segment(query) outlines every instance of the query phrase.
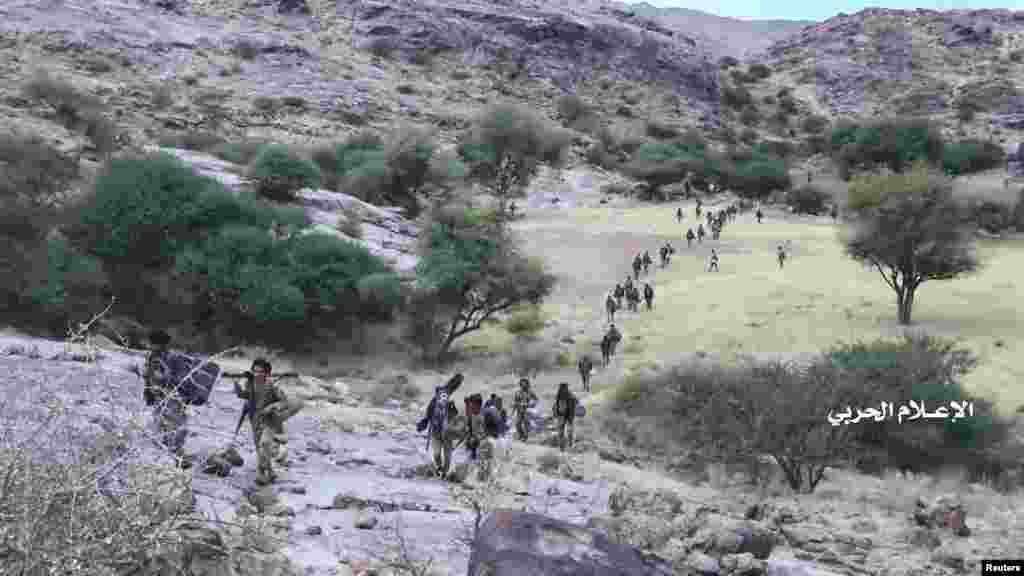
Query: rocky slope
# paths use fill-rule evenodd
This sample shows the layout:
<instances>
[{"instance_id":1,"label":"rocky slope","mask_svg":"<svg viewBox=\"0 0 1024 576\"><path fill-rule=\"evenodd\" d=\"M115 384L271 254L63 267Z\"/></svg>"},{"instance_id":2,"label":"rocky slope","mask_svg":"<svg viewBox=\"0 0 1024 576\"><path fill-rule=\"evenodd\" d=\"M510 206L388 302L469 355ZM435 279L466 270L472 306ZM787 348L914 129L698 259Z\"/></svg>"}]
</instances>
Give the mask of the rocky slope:
<instances>
[{"instance_id":1,"label":"rocky slope","mask_svg":"<svg viewBox=\"0 0 1024 576\"><path fill-rule=\"evenodd\" d=\"M942 483L870 478L831 471L814 495L788 495L772 480L754 493L735 483L727 472L712 467L688 481L673 480L652 463L633 466L628 452L607 442L596 425L597 411L578 422L578 444L562 458L550 452L551 430L540 432L529 444L504 440L499 448L495 483L479 483L470 472L462 450L455 457L462 483L444 483L424 473L428 459L414 425L422 411L422 401L395 398L373 403L374 390L396 378L423 391L446 377L443 373L395 371L282 380L286 392L305 401L307 407L287 423L290 465L272 488L254 489L255 461L248 433L231 436L241 407L225 380L220 383L206 406L192 410L187 447L196 458L190 473L198 511L216 519L237 565L263 561L266 574L361 574L394 561L391 575L432 562L437 574L464 574L472 550L480 561L493 557L495 546L513 546L528 557L591 559L610 542L639 547L649 566L671 564L673 573L821 576L837 574L946 574L977 570L978 558L1019 557L1024 550L1018 497L1001 496L977 485L958 489ZM5 423L60 403L81 430L148 419L141 397L141 381L132 369L143 360L140 352L103 346L90 348L6 334L0 338ZM550 518L549 527L534 533L539 542L523 543L524 534L502 533L506 520L492 518L476 547L471 546L474 502L485 510L524 510ZM227 476L213 474L210 466L231 446L243 457L241 467L223 466ZM971 535L959 536L940 525L954 509L964 513ZM167 460L141 435L131 445L152 462ZM468 371L466 392L483 391L488 375ZM225 369L236 370L248 366L248 355L222 360ZM195 574L246 574L244 567L232 572L206 566ZM524 516L507 522L537 524L537 517ZM275 359L276 371L290 370L287 360ZM541 389L542 405L549 406L553 396ZM95 363L81 363L86 351L93 353ZM602 536L588 536L583 524ZM932 506L933 497L950 492ZM924 497L927 509L914 503Z\"/></svg>"},{"instance_id":2,"label":"rocky slope","mask_svg":"<svg viewBox=\"0 0 1024 576\"><path fill-rule=\"evenodd\" d=\"M772 44L798 32L805 27L815 23L811 20L742 20L719 16L698 10L679 7L657 7L645 2L623 4L625 9L639 16L653 19L671 29L693 37L715 55L742 58L762 51Z\"/></svg>"},{"instance_id":3,"label":"rocky slope","mask_svg":"<svg viewBox=\"0 0 1024 576\"><path fill-rule=\"evenodd\" d=\"M811 26L767 48L759 58L771 66L775 85L792 85L808 107L831 116L929 115L951 129L959 127L956 111L960 103L968 102L978 106L977 120L962 127L969 134L1002 138L1020 126L1021 101L1017 81L1024 69L1024 13L1005 10L982 10L958 11L866 9L851 15L842 14Z\"/></svg>"},{"instance_id":4,"label":"rocky slope","mask_svg":"<svg viewBox=\"0 0 1024 576\"><path fill-rule=\"evenodd\" d=\"M694 108L706 111L717 98L715 68L694 40L664 29L649 29L588 5L569 10L557 3L440 1L338 4L330 1L317 2L310 14L278 14L277 3L240 3L224 0L159 3L125 0L35 2L24 0L0 5L0 113L11 120L10 128L44 135L67 150L84 149L91 156L85 138L58 125L47 105L36 105L21 94L21 87L38 68L45 68L101 101L107 117L116 121L121 144L153 144L166 131L214 130L224 138L264 137L299 145L343 136L359 125L386 125L397 119L434 125L443 132L458 128L489 94L552 103L561 86L568 88L599 66L611 82L652 82L669 86ZM462 75L455 83L449 75Z\"/></svg>"}]
</instances>

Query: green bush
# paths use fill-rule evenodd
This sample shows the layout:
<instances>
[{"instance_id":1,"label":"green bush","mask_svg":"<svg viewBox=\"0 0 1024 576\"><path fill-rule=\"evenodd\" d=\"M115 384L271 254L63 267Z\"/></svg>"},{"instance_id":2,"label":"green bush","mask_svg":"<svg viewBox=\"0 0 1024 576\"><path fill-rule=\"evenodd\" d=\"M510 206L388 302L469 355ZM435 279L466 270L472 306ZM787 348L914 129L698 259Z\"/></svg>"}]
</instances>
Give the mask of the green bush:
<instances>
[{"instance_id":1,"label":"green bush","mask_svg":"<svg viewBox=\"0 0 1024 576\"><path fill-rule=\"evenodd\" d=\"M257 192L262 196L274 201L286 202L295 200L298 191L303 188L319 188L321 181L321 174L316 165L294 153L285 146L278 144L268 144L259 151L249 167L248 174L255 182Z\"/></svg>"},{"instance_id":2,"label":"green bush","mask_svg":"<svg viewBox=\"0 0 1024 576\"><path fill-rule=\"evenodd\" d=\"M774 191L789 189L791 182L786 163L783 159L754 149L748 157L731 163L723 163L719 169L720 173L719 177L726 187L745 197L752 198L762 198Z\"/></svg>"},{"instance_id":3,"label":"green bush","mask_svg":"<svg viewBox=\"0 0 1024 576\"><path fill-rule=\"evenodd\" d=\"M199 175L171 154L159 153L148 156L115 159L108 164L96 180L93 191L80 209L79 220L72 227L72 236L76 244L110 264L146 268L160 267L189 242L196 240L210 220L210 215L197 210L203 199L220 196L226 202L226 193L217 181Z\"/></svg>"},{"instance_id":4,"label":"green bush","mask_svg":"<svg viewBox=\"0 0 1024 576\"><path fill-rule=\"evenodd\" d=\"M532 337L539 333L545 326L545 318L539 307L535 306L530 306L523 310L518 311L511 315L505 322L505 329L511 334L518 337Z\"/></svg>"},{"instance_id":5,"label":"green bush","mask_svg":"<svg viewBox=\"0 0 1024 576\"><path fill-rule=\"evenodd\" d=\"M1000 167L1004 165L1006 158L1005 150L998 144L993 142L973 139L969 139L953 143L946 144L943 152L942 163L944 171L948 174L955 176L977 172Z\"/></svg>"},{"instance_id":6,"label":"green bush","mask_svg":"<svg viewBox=\"0 0 1024 576\"><path fill-rule=\"evenodd\" d=\"M818 215L824 213L829 199L828 194L811 185L807 185L787 191L786 200L787 205L791 207L796 214L803 214Z\"/></svg>"},{"instance_id":7,"label":"green bush","mask_svg":"<svg viewBox=\"0 0 1024 576\"><path fill-rule=\"evenodd\" d=\"M654 120L650 120L645 123L647 136L659 140L668 140L679 137L681 135L681 131L676 127L666 123Z\"/></svg>"},{"instance_id":8,"label":"green bush","mask_svg":"<svg viewBox=\"0 0 1024 576\"><path fill-rule=\"evenodd\" d=\"M968 204L966 213L967 221L990 233L997 234L1009 227L1014 226L1014 213L1010 206L995 201L978 201L971 199Z\"/></svg>"},{"instance_id":9,"label":"green bush","mask_svg":"<svg viewBox=\"0 0 1024 576\"><path fill-rule=\"evenodd\" d=\"M312 151L312 158L319 168L323 177L325 187L339 192L343 177L366 162L371 157L382 160L382 154L384 143L382 137L373 131L364 131L351 136L343 142L337 144L317 147Z\"/></svg>"},{"instance_id":10,"label":"green bush","mask_svg":"<svg viewBox=\"0 0 1024 576\"><path fill-rule=\"evenodd\" d=\"M360 314L366 318L380 320L391 319L395 311L402 307L404 296L400 279L392 272L367 274L358 281L356 286L361 307Z\"/></svg>"},{"instance_id":11,"label":"green bush","mask_svg":"<svg viewBox=\"0 0 1024 576\"><path fill-rule=\"evenodd\" d=\"M236 196L225 190L218 181L202 176L170 154L157 153L152 155L117 159L110 161L96 180L93 189L76 211L77 220L69 225L67 234L76 247L101 259L107 268L124 270L129 282L136 271L168 269L177 253L226 225L243 222L268 229L272 221L302 227L308 223L301 207L276 208L250 195Z\"/></svg>"},{"instance_id":12,"label":"green bush","mask_svg":"<svg viewBox=\"0 0 1024 576\"><path fill-rule=\"evenodd\" d=\"M829 148L835 162L849 172L861 168L871 168L882 163L895 172L901 172L918 160L925 160L934 165L941 161L944 150L942 137L926 119L885 119L862 124L845 121L837 122L828 135Z\"/></svg>"},{"instance_id":13,"label":"green bush","mask_svg":"<svg viewBox=\"0 0 1024 576\"><path fill-rule=\"evenodd\" d=\"M801 129L808 134L819 134L823 132L829 123L828 119L822 116L816 115L811 115L804 118L801 123Z\"/></svg>"},{"instance_id":14,"label":"green bush","mask_svg":"<svg viewBox=\"0 0 1024 576\"><path fill-rule=\"evenodd\" d=\"M881 399L899 406L912 400L925 402L927 408L934 409L936 405L950 401L969 401L974 403L974 416L959 420L945 419L934 421L923 420L912 422L887 421L859 426L857 440L865 448L884 455L884 459L890 466L921 471L934 471L945 465L967 465L972 476L982 468L976 465L987 458L990 449L999 447L1007 436L1009 424L994 412L994 406L990 401L965 392L959 379L977 365L977 359L968 351L947 340L923 335L909 335L897 342L881 341L836 346L828 355L830 361L858 384L864 396L862 406L877 404Z\"/></svg>"},{"instance_id":15,"label":"green bush","mask_svg":"<svg viewBox=\"0 0 1024 576\"><path fill-rule=\"evenodd\" d=\"M771 69L767 65L760 63L755 63L748 66L748 74L757 80L764 80L771 76Z\"/></svg>"},{"instance_id":16,"label":"green bush","mask_svg":"<svg viewBox=\"0 0 1024 576\"><path fill-rule=\"evenodd\" d=\"M323 234L306 234L284 241L274 241L266 230L243 225L226 227L203 242L178 254L175 264L176 273L192 279L197 284L201 298L221 303L222 320L237 330L249 328L273 329L278 332L263 337L286 341L306 329L305 325L314 317L323 325L329 326L329 320L357 317L379 311L378 303L371 299L365 310L360 299L359 282L370 275L388 273L387 266L361 246ZM363 290L380 288L384 283L379 279L369 281ZM370 297L388 296L388 292L374 293Z\"/></svg>"},{"instance_id":17,"label":"green bush","mask_svg":"<svg viewBox=\"0 0 1024 576\"><path fill-rule=\"evenodd\" d=\"M480 113L469 130L460 140L457 150L469 169L469 177L483 184L504 205L514 195L522 193L541 165L560 166L565 160L565 155L571 143L570 133L549 124L547 120L530 109L516 104L500 103L489 106Z\"/></svg>"},{"instance_id":18,"label":"green bush","mask_svg":"<svg viewBox=\"0 0 1024 576\"><path fill-rule=\"evenodd\" d=\"M54 236L45 241L43 257L36 261L36 266L29 270L23 270L24 274L21 278L24 292L15 296L21 305L16 309L7 310L8 318L26 327L44 329L50 334L63 336L68 326L86 321L93 315L101 311L104 305L103 298L108 281L101 262L95 257L75 251L66 240L59 236Z\"/></svg>"}]
</instances>

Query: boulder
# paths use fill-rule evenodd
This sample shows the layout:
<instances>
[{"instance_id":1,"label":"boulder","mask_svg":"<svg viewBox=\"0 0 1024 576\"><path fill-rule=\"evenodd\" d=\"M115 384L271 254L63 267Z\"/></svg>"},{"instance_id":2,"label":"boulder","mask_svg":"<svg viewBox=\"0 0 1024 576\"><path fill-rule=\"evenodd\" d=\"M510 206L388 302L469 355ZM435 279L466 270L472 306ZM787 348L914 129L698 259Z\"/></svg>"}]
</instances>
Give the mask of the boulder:
<instances>
[{"instance_id":1,"label":"boulder","mask_svg":"<svg viewBox=\"0 0 1024 576\"><path fill-rule=\"evenodd\" d=\"M603 534L575 525L538 514L501 509L493 512L481 526L471 548L468 576L508 576L524 574L586 574L594 576L642 576L669 575L674 573L669 563L662 559L644 554L634 548L616 544Z\"/></svg>"},{"instance_id":2,"label":"boulder","mask_svg":"<svg viewBox=\"0 0 1024 576\"><path fill-rule=\"evenodd\" d=\"M278 14L296 14L309 15L311 12L306 0L280 0L277 7Z\"/></svg>"},{"instance_id":3,"label":"boulder","mask_svg":"<svg viewBox=\"0 0 1024 576\"><path fill-rule=\"evenodd\" d=\"M214 475L222 478L229 476L232 468L232 466L221 454L213 454L207 458L203 471L204 473Z\"/></svg>"}]
</instances>

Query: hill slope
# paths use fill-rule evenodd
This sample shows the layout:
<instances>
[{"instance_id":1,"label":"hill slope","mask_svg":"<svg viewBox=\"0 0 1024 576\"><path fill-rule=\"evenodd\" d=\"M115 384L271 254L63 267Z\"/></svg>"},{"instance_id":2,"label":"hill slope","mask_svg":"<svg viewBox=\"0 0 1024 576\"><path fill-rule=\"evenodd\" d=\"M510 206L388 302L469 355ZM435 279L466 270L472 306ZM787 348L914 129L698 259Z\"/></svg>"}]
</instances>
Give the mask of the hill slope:
<instances>
[{"instance_id":1,"label":"hill slope","mask_svg":"<svg viewBox=\"0 0 1024 576\"><path fill-rule=\"evenodd\" d=\"M964 132L1006 141L1005 129L1020 130L1024 101L1020 98L1018 80L1024 70L1024 13L1005 10L952 11L867 9L851 15L839 15L773 44L758 58L771 67L776 84L792 86L814 106L833 116L876 116L882 114L906 116L930 116L951 130L961 125L956 113L963 103L976 108L976 121L964 116Z\"/></svg>"},{"instance_id":2,"label":"hill slope","mask_svg":"<svg viewBox=\"0 0 1024 576\"><path fill-rule=\"evenodd\" d=\"M742 58L764 50L773 43L800 32L804 27L814 24L814 21L792 20L746 20L724 17L693 9L678 7L657 7L645 2L623 5L629 10L640 16L657 20L669 28L696 38L709 50L720 56L731 56Z\"/></svg>"}]
</instances>

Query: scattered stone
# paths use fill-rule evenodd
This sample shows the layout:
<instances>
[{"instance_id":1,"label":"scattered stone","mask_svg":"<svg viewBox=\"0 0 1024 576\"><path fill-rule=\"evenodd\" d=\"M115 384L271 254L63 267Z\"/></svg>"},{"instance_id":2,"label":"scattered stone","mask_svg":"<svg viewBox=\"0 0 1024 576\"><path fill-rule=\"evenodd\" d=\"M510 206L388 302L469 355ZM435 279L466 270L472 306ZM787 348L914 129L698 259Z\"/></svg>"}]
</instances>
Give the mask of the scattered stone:
<instances>
[{"instance_id":1,"label":"scattered stone","mask_svg":"<svg viewBox=\"0 0 1024 576\"><path fill-rule=\"evenodd\" d=\"M321 526L310 526L305 530L305 534L311 536L317 536L322 535L323 531Z\"/></svg>"},{"instance_id":2,"label":"scattered stone","mask_svg":"<svg viewBox=\"0 0 1024 576\"><path fill-rule=\"evenodd\" d=\"M642 553L637 549L613 542L601 532L589 530L583 527L537 514L500 508L491 513L482 524L472 545L467 576L482 576L490 574L587 574L593 576L609 576L625 574L632 576L668 576L675 573L669 562L656 556Z\"/></svg>"},{"instance_id":3,"label":"scattered stone","mask_svg":"<svg viewBox=\"0 0 1024 576\"><path fill-rule=\"evenodd\" d=\"M376 527L379 521L379 519L374 515L362 511L357 517L354 525L357 529L370 530Z\"/></svg>"},{"instance_id":4,"label":"scattered stone","mask_svg":"<svg viewBox=\"0 0 1024 576\"><path fill-rule=\"evenodd\" d=\"M316 440L307 441L306 449L311 452L323 455L330 455L333 451L332 447L324 441Z\"/></svg>"},{"instance_id":5,"label":"scattered stone","mask_svg":"<svg viewBox=\"0 0 1024 576\"><path fill-rule=\"evenodd\" d=\"M309 15L311 12L306 0L280 0L277 9L278 13L283 14L296 14Z\"/></svg>"},{"instance_id":6,"label":"scattered stone","mask_svg":"<svg viewBox=\"0 0 1024 576\"><path fill-rule=\"evenodd\" d=\"M702 575L719 575L721 568L719 561L712 557L701 552L692 552L686 560L685 565Z\"/></svg>"},{"instance_id":7,"label":"scattered stone","mask_svg":"<svg viewBox=\"0 0 1024 576\"><path fill-rule=\"evenodd\" d=\"M306 494L307 490L304 486L300 485L296 485L288 488L288 491L293 494L302 495Z\"/></svg>"},{"instance_id":8,"label":"scattered stone","mask_svg":"<svg viewBox=\"0 0 1024 576\"><path fill-rule=\"evenodd\" d=\"M233 466L220 454L215 454L207 457L203 471L204 473L214 475L222 478L229 476Z\"/></svg>"},{"instance_id":9,"label":"scattered stone","mask_svg":"<svg viewBox=\"0 0 1024 576\"><path fill-rule=\"evenodd\" d=\"M757 559L750 553L742 553L738 554L725 555L721 559L720 564L723 572L736 576L759 576L765 574L766 570L765 562Z\"/></svg>"}]
</instances>

